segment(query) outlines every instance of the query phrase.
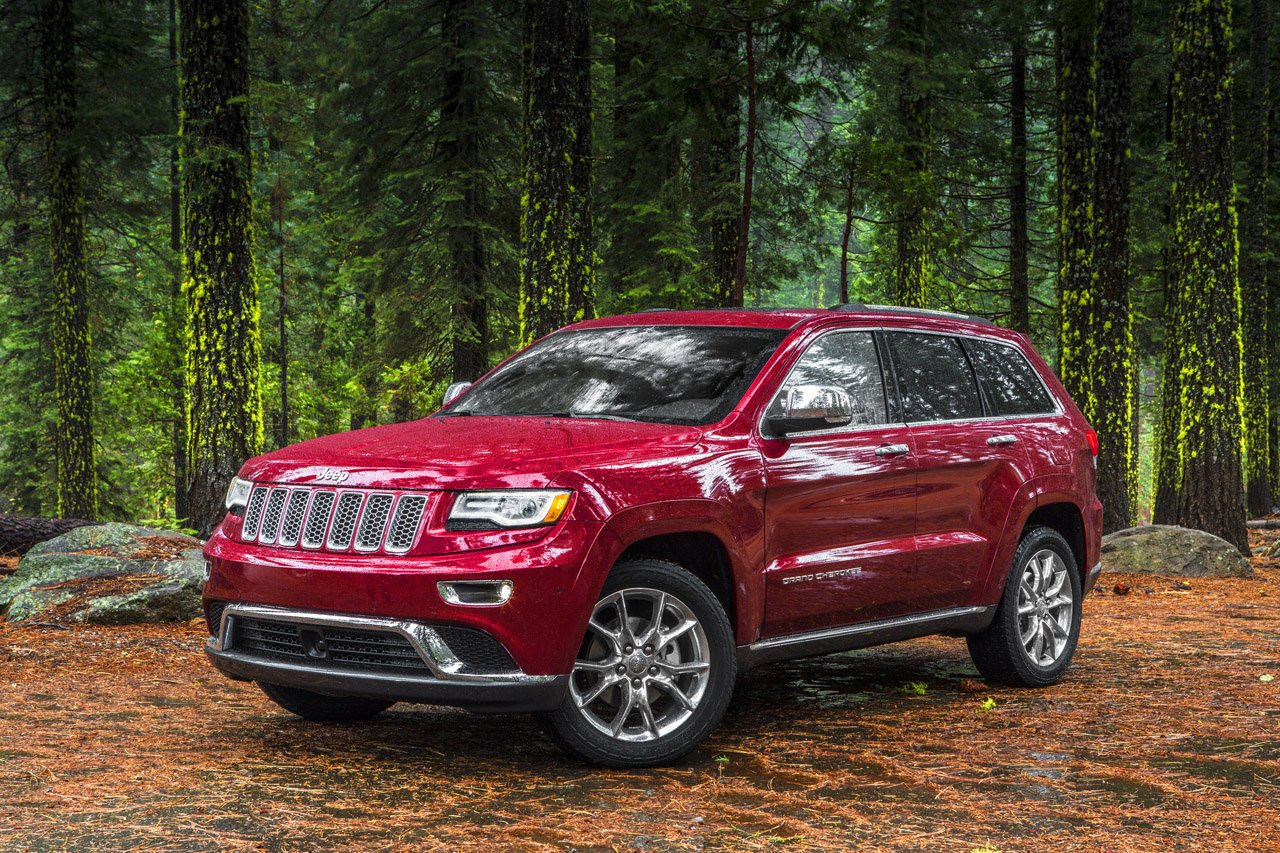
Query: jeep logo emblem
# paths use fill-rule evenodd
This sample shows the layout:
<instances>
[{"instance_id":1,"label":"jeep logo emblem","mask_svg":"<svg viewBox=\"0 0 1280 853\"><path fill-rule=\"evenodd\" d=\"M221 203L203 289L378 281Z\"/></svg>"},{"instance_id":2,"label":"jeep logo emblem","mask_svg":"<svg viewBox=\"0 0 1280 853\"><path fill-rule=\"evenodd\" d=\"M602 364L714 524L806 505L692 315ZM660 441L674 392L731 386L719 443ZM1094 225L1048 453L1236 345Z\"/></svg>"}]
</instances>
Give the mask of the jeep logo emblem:
<instances>
[{"instance_id":1,"label":"jeep logo emblem","mask_svg":"<svg viewBox=\"0 0 1280 853\"><path fill-rule=\"evenodd\" d=\"M343 483L347 481L351 475L349 471L333 468L325 468L317 478L316 482L323 483Z\"/></svg>"}]
</instances>

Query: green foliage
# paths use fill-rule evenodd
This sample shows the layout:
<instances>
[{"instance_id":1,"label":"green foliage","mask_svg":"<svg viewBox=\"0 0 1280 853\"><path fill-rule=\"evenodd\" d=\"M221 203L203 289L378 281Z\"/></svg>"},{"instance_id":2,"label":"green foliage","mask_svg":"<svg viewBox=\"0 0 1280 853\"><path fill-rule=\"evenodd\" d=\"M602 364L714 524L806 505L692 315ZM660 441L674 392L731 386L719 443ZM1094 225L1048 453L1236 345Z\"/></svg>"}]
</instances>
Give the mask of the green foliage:
<instances>
[{"instance_id":1,"label":"green foliage","mask_svg":"<svg viewBox=\"0 0 1280 853\"><path fill-rule=\"evenodd\" d=\"M674 0L657 3L616 0L571 5L590 12L589 42L564 64L590 76L545 81L591 106L588 126L577 125L572 174L526 197L520 11L496 0L253 0L245 98L251 171L238 173L253 245L243 251L259 306L246 303L223 319L242 324L260 311L258 332L240 340L239 384L258 374L264 417L248 414L242 430L265 447L430 413L450 380L474 377L514 350L521 340L521 220L526 224L525 260L539 254L562 279L588 283L598 312L725 304L733 280L745 165L746 22L753 30L757 119L745 300L747 306L826 306L841 299L914 302L1012 322L1013 267L1025 255L1028 326L1039 349L1061 359L1064 378L1112 446L1135 426L1110 404L1133 392L1100 375L1106 364L1139 374L1137 450L1125 452L1123 494L1139 456L1176 500L1184 456L1180 391L1185 347L1208 332L1177 321L1179 251L1192 235L1175 230L1167 111L1173 19L1163 0L1133 0L1128 236L1131 351L1120 319L1109 324L1092 255L1107 251L1091 226L1104 215L1086 149L1105 144L1105 122L1079 124L1069 146L1057 137L1057 9L1093 4L968 0L942 4L905 0ZM82 159L89 374L99 513L106 518L175 518L185 422L180 381L186 300L174 293L183 254L169 246L170 153L177 136L177 71L168 58L168 6L140 0L75 0L75 143ZM0 25L0 454L0 510L57 513L57 439L48 156L43 138L38 4L18 4ZM1265 195L1270 225L1241 261L1248 299L1276 312L1276 273L1260 295L1256 264L1275 264L1280 187L1240 166L1241 203ZM1014 55L1025 56L1025 232L1014 219L1013 82ZM1275 442L1263 450L1259 401L1280 399L1269 381L1254 384L1248 457L1280 467ZM525 305L547 297L548 271L531 270ZM586 308L580 286L575 309L557 293L554 325ZM190 170L214 166L221 155L186 150ZM1250 14L1235 21L1242 51L1257 25ZM544 164L563 164L564 141L542 150ZM1157 400L1166 349L1169 380L1163 408ZM210 181L196 178L187 204L210 191ZM1088 83L1094 66L1085 61L1070 79ZM590 215L581 187L590 166Z\"/></svg>"}]
</instances>

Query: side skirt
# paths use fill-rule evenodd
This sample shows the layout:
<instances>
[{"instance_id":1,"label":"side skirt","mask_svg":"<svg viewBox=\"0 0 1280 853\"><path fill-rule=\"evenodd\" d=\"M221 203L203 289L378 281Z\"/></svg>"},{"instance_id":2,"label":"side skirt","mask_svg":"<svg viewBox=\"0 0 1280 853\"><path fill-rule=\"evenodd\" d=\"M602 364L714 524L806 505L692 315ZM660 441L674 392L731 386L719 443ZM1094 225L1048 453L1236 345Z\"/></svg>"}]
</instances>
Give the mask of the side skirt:
<instances>
[{"instance_id":1,"label":"side skirt","mask_svg":"<svg viewBox=\"0 0 1280 853\"><path fill-rule=\"evenodd\" d=\"M739 673L766 663L845 651L936 634L969 634L986 629L994 617L996 606L975 606L941 610L835 628L763 639L736 649Z\"/></svg>"}]
</instances>

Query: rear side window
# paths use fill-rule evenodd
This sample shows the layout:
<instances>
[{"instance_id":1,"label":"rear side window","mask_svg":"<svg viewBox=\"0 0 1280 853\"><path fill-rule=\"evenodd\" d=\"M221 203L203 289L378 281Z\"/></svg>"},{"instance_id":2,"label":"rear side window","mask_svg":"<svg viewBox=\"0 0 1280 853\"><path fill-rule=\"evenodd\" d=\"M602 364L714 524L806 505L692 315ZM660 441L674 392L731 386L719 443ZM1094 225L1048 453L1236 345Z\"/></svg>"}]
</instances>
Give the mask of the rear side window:
<instances>
[{"instance_id":1,"label":"rear side window","mask_svg":"<svg viewBox=\"0 0 1280 853\"><path fill-rule=\"evenodd\" d=\"M785 395L792 387L805 384L834 386L845 389L849 394L853 411L852 426L886 423L886 404L880 364L873 335L869 332L835 332L821 337L808 348L792 370L780 392L770 407L769 416L781 415Z\"/></svg>"},{"instance_id":2,"label":"rear side window","mask_svg":"<svg viewBox=\"0 0 1280 853\"><path fill-rule=\"evenodd\" d=\"M993 414L1007 416L1041 414L1054 412L1054 405L1039 376L1020 350L1011 346L984 340L965 340L965 346Z\"/></svg>"},{"instance_id":3,"label":"rear side window","mask_svg":"<svg viewBox=\"0 0 1280 853\"><path fill-rule=\"evenodd\" d=\"M983 416L981 400L969 362L958 340L952 336L891 332L886 337L896 373L898 388L906 421L913 422L974 418Z\"/></svg>"}]
</instances>

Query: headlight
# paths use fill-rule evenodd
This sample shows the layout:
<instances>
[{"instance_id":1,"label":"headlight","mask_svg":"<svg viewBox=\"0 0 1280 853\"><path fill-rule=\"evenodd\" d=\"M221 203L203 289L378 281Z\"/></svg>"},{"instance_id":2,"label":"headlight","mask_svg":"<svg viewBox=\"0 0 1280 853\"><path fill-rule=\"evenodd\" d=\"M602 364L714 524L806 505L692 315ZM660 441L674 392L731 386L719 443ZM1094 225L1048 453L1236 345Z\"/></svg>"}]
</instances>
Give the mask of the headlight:
<instances>
[{"instance_id":1,"label":"headlight","mask_svg":"<svg viewBox=\"0 0 1280 853\"><path fill-rule=\"evenodd\" d=\"M452 530L467 530L532 527L553 524L562 516L569 502L571 492L558 490L502 490L490 491L463 492L457 496L451 509L447 527Z\"/></svg>"},{"instance_id":2,"label":"headlight","mask_svg":"<svg viewBox=\"0 0 1280 853\"><path fill-rule=\"evenodd\" d=\"M253 487L253 483L235 476L231 482L226 493L224 502L227 511L233 511L239 508L244 508L247 504L250 493Z\"/></svg>"}]
</instances>

